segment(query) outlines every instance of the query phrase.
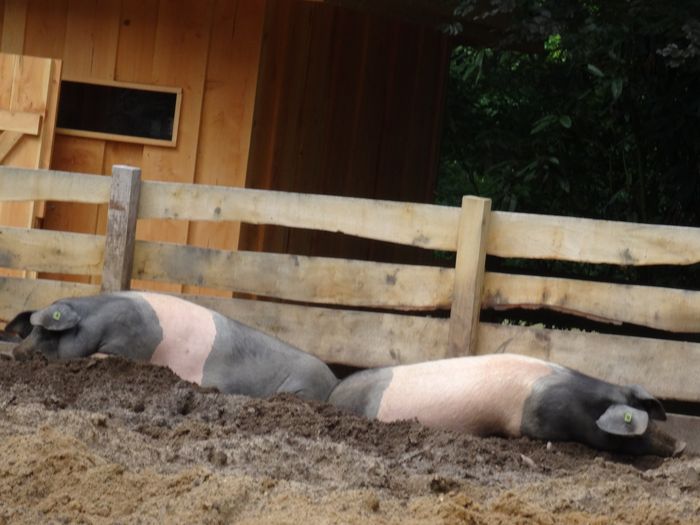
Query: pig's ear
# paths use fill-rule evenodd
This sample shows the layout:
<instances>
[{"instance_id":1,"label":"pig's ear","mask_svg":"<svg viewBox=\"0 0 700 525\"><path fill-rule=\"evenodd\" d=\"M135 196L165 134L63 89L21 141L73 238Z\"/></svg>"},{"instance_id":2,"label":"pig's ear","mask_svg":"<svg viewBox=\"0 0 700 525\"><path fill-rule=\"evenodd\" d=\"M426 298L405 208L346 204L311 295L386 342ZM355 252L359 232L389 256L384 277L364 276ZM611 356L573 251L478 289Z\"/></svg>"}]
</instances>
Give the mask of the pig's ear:
<instances>
[{"instance_id":1,"label":"pig's ear","mask_svg":"<svg viewBox=\"0 0 700 525\"><path fill-rule=\"evenodd\" d=\"M80 322L80 315L67 304L63 303L56 303L42 310L37 311L32 314L30 318L31 324L35 326L40 326L51 331L63 331L74 327Z\"/></svg>"},{"instance_id":2,"label":"pig's ear","mask_svg":"<svg viewBox=\"0 0 700 525\"><path fill-rule=\"evenodd\" d=\"M23 339L28 336L32 329L32 325L30 321L30 317L35 311L25 311L15 316L5 327L5 332L16 334Z\"/></svg>"},{"instance_id":3,"label":"pig's ear","mask_svg":"<svg viewBox=\"0 0 700 525\"><path fill-rule=\"evenodd\" d=\"M666 413L660 401L659 401L640 385L631 385L630 388L633 395L639 401L643 407L649 414L652 419L661 420L666 420Z\"/></svg>"},{"instance_id":4,"label":"pig's ear","mask_svg":"<svg viewBox=\"0 0 700 525\"><path fill-rule=\"evenodd\" d=\"M637 436L641 435L646 431L649 421L649 415L645 411L637 409L627 405L617 404L613 404L600 416L596 422L597 426L602 430L611 434L623 436Z\"/></svg>"}]
</instances>

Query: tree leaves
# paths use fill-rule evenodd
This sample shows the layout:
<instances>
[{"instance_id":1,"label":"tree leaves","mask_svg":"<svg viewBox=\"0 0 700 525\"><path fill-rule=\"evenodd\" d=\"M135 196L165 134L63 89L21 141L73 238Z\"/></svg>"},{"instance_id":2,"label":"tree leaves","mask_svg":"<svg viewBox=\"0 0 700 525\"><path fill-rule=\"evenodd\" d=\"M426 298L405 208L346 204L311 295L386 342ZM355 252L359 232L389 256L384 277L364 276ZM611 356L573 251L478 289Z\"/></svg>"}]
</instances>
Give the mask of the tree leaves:
<instances>
[{"instance_id":1,"label":"tree leaves","mask_svg":"<svg viewBox=\"0 0 700 525\"><path fill-rule=\"evenodd\" d=\"M700 96L700 27L696 0L627 0L623 3L598 0L511 0L501 3L487 2L490 10L509 15L512 25L503 29L500 47L489 49L456 48L454 55L447 105L439 195L443 202L459 202L447 192L477 193L493 198L494 208L526 211L700 226ZM527 39L539 34L540 52L521 53L513 38Z\"/></svg>"},{"instance_id":2,"label":"tree leaves","mask_svg":"<svg viewBox=\"0 0 700 525\"><path fill-rule=\"evenodd\" d=\"M588 72L595 76L599 78L601 78L605 77L605 75L599 68L592 64L587 64L587 68Z\"/></svg>"}]
</instances>

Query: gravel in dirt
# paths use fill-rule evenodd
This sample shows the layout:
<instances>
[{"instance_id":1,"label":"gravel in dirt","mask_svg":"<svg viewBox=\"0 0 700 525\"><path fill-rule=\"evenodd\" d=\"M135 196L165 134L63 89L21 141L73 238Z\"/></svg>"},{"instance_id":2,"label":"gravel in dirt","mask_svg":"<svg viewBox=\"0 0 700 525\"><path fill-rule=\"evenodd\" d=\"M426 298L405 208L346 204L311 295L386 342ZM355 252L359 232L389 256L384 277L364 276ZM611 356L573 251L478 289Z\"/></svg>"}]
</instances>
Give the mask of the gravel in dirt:
<instances>
[{"instance_id":1,"label":"gravel in dirt","mask_svg":"<svg viewBox=\"0 0 700 525\"><path fill-rule=\"evenodd\" d=\"M609 524L700 524L700 458L687 455L672 459L614 456L571 443L547 443L521 439L480 438L427 429L414 422L378 423L347 414L325 404L305 402L287 394L263 400L223 394L183 382L167 369L114 358L49 363L39 357L23 362L0 360L0 523L324 523Z\"/></svg>"}]
</instances>

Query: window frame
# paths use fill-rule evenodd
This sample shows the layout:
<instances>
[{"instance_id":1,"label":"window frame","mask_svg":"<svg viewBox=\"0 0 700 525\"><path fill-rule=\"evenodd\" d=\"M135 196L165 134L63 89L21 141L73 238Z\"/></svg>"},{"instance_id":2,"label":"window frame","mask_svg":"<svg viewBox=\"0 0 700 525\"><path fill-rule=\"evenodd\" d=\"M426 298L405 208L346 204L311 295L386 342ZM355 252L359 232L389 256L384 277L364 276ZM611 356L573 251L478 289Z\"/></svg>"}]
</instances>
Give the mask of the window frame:
<instances>
[{"instance_id":1,"label":"window frame","mask_svg":"<svg viewBox=\"0 0 700 525\"><path fill-rule=\"evenodd\" d=\"M55 128L57 134L80 137L148 145L171 147L176 147L178 134L182 99L182 88L178 87L144 84L92 78L68 77L62 77L61 82L72 82L95 85L175 94L176 98L174 110L172 136L171 140L160 139L95 131L59 127ZM58 108L61 103L59 90Z\"/></svg>"}]
</instances>

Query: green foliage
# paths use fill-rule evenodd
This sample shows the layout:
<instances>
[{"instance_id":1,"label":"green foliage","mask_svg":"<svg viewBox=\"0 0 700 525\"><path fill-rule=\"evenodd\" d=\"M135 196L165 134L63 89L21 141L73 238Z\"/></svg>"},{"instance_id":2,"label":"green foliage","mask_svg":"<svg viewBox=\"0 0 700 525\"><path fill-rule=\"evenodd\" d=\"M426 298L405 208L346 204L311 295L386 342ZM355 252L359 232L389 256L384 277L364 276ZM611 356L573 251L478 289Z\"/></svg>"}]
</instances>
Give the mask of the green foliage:
<instances>
[{"instance_id":1,"label":"green foliage","mask_svg":"<svg viewBox=\"0 0 700 525\"><path fill-rule=\"evenodd\" d=\"M440 203L458 204L462 194L490 196L495 209L580 216L630 221L700 226L700 18L700 5L697 0L605 0L489 0L486 12L475 16L477 0L465 0L459 5L451 30L455 33L461 20L508 14L513 22L503 33L500 46L492 49L456 48L452 56L438 194ZM535 48L539 51L531 53L513 50Z\"/></svg>"}]
</instances>

